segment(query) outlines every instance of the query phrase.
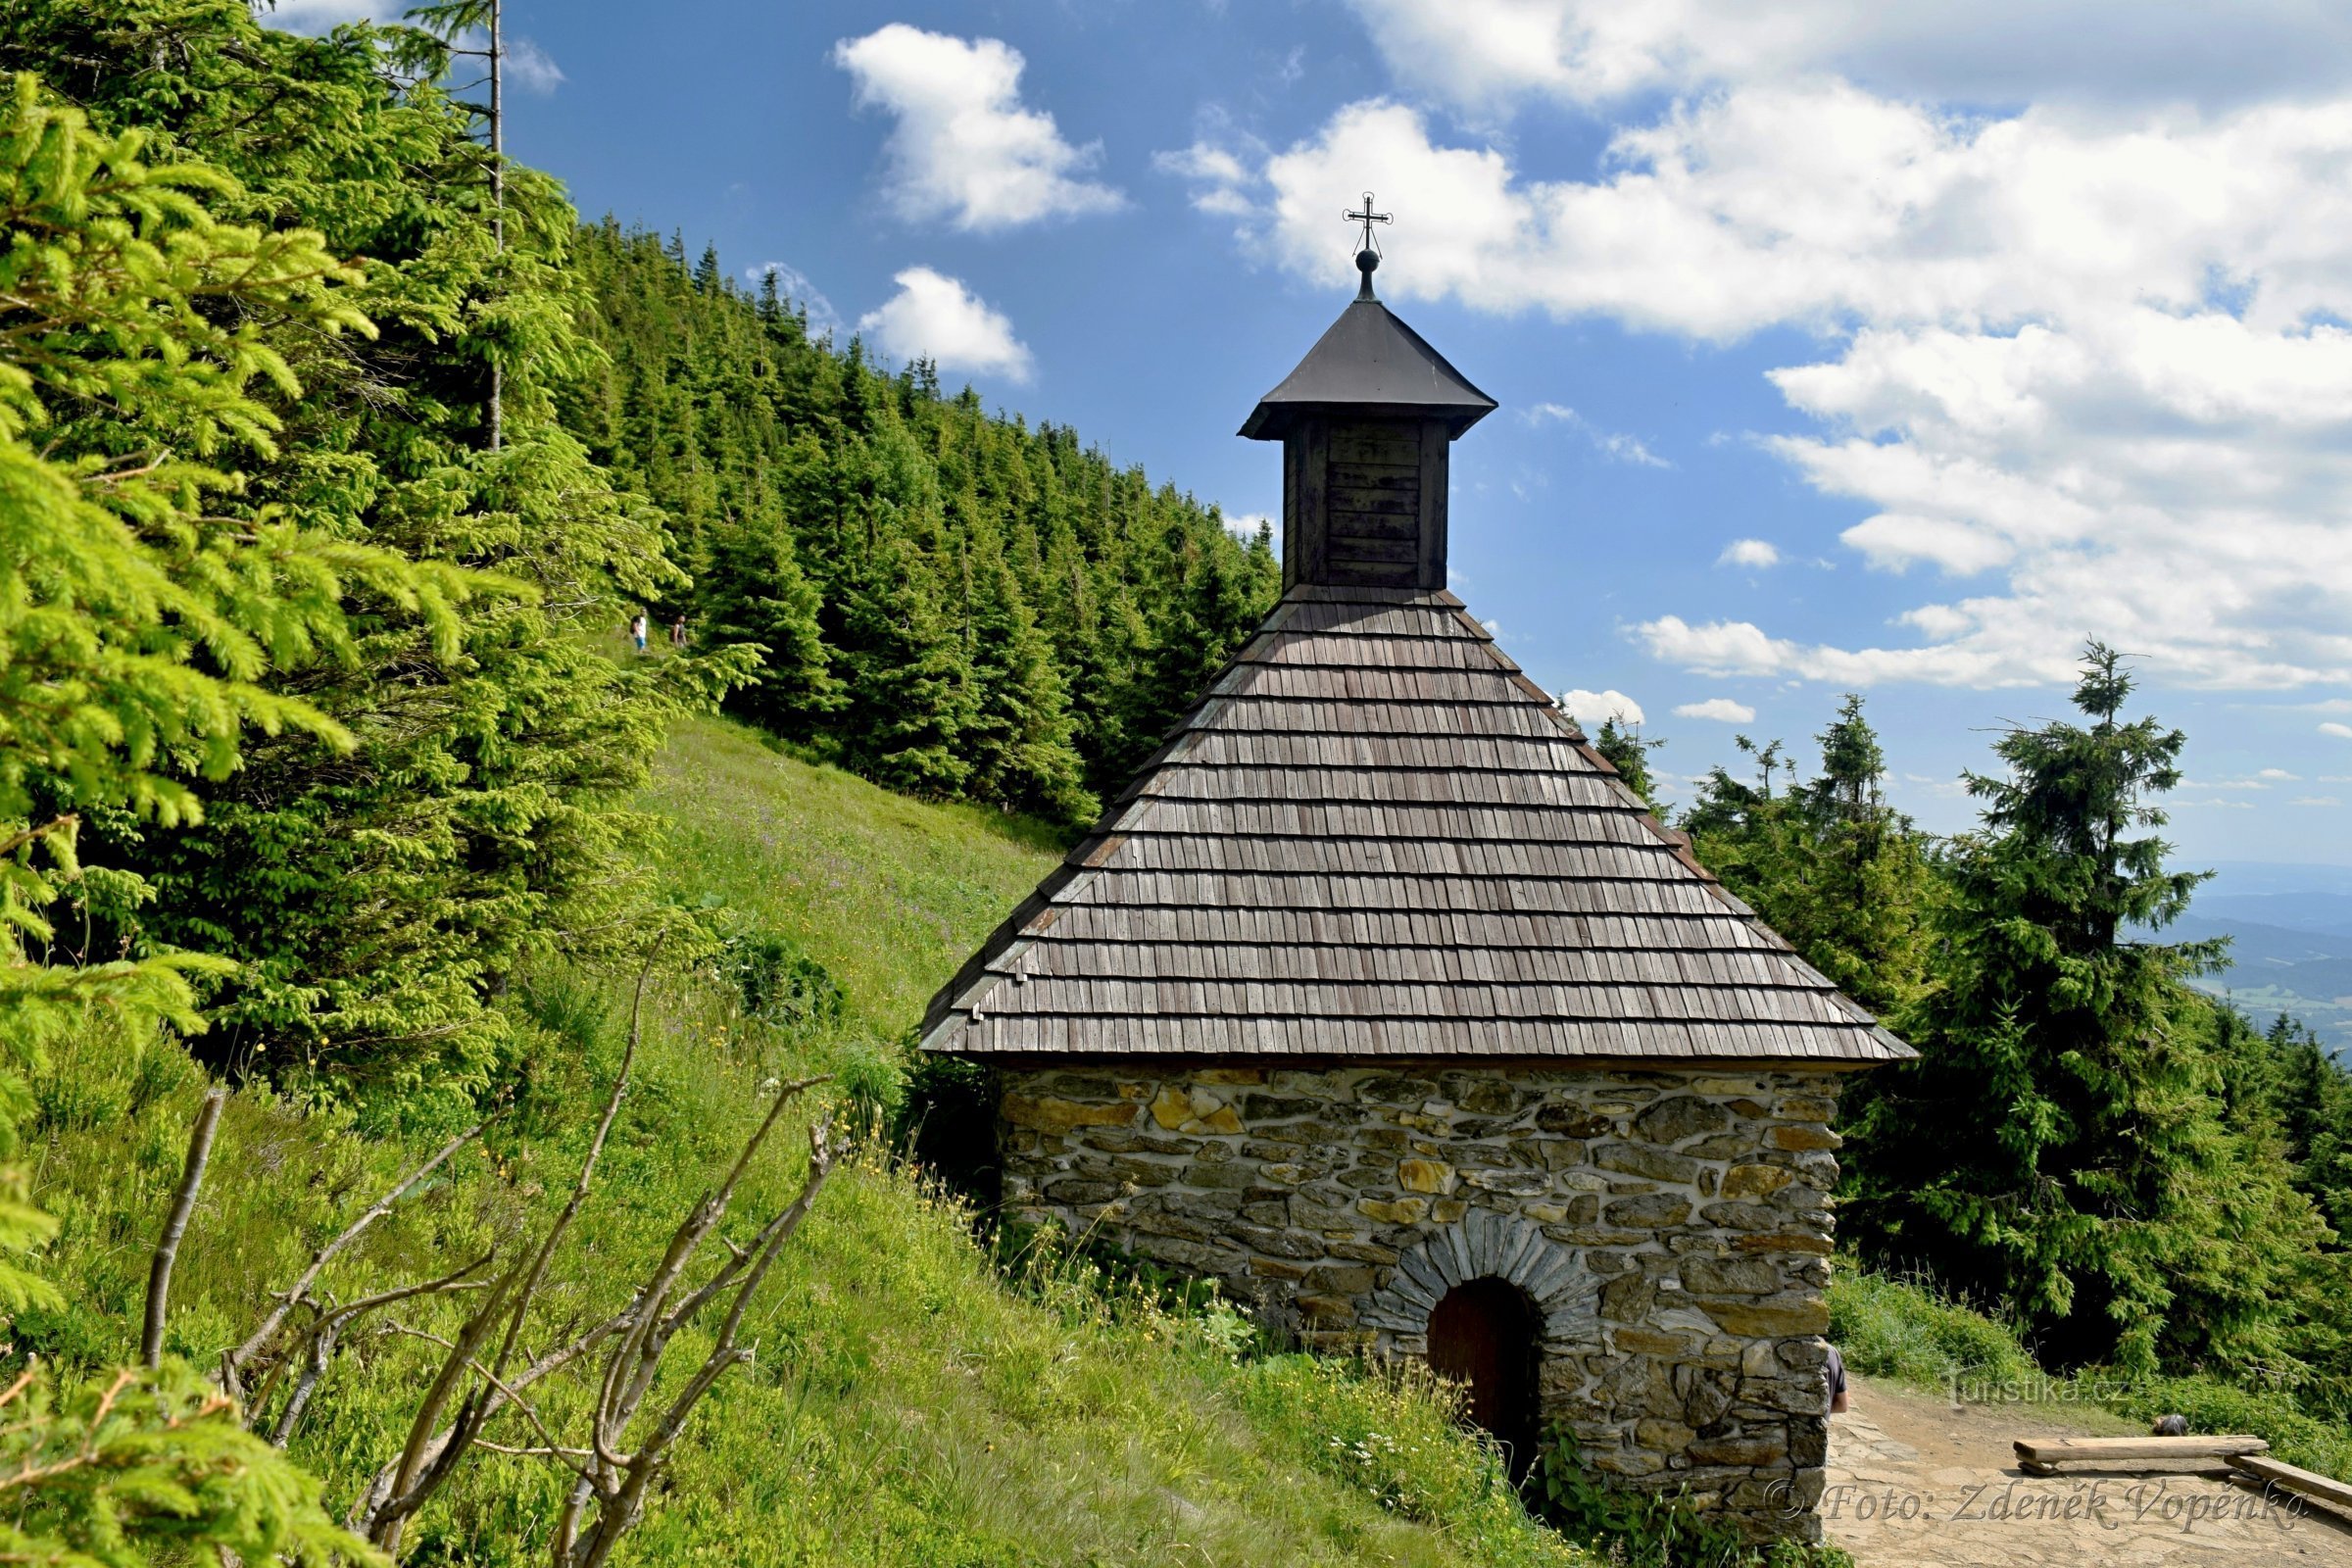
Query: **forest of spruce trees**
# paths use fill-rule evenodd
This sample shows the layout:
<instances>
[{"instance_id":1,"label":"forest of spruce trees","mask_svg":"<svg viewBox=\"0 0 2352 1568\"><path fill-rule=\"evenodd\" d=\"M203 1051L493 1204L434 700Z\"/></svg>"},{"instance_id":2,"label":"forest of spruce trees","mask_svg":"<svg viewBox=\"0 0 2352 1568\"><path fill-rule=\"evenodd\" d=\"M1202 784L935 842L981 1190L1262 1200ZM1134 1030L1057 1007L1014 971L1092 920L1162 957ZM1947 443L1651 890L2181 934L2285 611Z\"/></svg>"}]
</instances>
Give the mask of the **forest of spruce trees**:
<instances>
[{"instance_id":1,"label":"forest of spruce trees","mask_svg":"<svg viewBox=\"0 0 2352 1568\"><path fill-rule=\"evenodd\" d=\"M755 643L765 650L753 680L728 699L746 716L898 791L979 801L1075 825L1088 820L1272 604L1280 573L1266 535L1237 540L1215 509L1082 445L1075 430L988 414L971 388L946 395L929 364L878 368L858 341L811 335L806 313L778 295L772 272L748 294L707 247L690 270L681 244L607 221L579 233L571 263L591 298L584 323L607 360L561 398L564 422L616 478L659 504L693 578L655 603L660 622L685 616L694 648Z\"/></svg>"}]
</instances>

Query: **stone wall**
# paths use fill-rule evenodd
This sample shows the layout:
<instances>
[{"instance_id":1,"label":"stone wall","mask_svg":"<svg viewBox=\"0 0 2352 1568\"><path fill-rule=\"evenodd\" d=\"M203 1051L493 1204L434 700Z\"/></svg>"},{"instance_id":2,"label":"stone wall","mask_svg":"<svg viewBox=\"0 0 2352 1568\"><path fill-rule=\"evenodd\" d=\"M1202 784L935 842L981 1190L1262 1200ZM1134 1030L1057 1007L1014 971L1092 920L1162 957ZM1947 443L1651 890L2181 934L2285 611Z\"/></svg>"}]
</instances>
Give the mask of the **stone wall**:
<instances>
[{"instance_id":1,"label":"stone wall","mask_svg":"<svg viewBox=\"0 0 2352 1568\"><path fill-rule=\"evenodd\" d=\"M1429 1310L1452 1284L1490 1274L1517 1283L1543 1314L1541 1413L1572 1424L1589 1461L1623 1482L1655 1489L1688 1486L1701 1505L1730 1511L1752 1533L1814 1537L1826 1440L1825 1327L1837 1077L1794 1071L1621 1072L1582 1069L1198 1068L1132 1062L1003 1073L1004 1194L1008 1214L1096 1232L1191 1273L1218 1277L1230 1293L1318 1346L1423 1354Z\"/></svg>"}]
</instances>

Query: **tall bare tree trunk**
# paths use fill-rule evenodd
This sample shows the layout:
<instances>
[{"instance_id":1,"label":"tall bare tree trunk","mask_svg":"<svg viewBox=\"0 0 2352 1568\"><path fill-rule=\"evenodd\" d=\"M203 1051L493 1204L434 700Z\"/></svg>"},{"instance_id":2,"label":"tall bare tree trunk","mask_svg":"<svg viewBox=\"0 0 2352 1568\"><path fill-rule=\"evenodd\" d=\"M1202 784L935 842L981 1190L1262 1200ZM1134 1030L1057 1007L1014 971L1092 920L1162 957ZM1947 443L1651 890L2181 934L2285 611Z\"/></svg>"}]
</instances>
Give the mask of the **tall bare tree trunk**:
<instances>
[{"instance_id":1,"label":"tall bare tree trunk","mask_svg":"<svg viewBox=\"0 0 2352 1568\"><path fill-rule=\"evenodd\" d=\"M211 1153L213 1143L227 1090L218 1086L207 1093L196 1117L183 1166L182 1178L152 1256L142 1334L141 1363L151 1371L160 1365L171 1280L179 1247L194 1207Z\"/></svg>"},{"instance_id":2,"label":"tall bare tree trunk","mask_svg":"<svg viewBox=\"0 0 2352 1568\"><path fill-rule=\"evenodd\" d=\"M491 0L489 11L489 51L491 169L494 245L499 254L504 252L503 66L502 0ZM500 450L503 439L503 368L495 356L492 361L489 408L489 444L492 451Z\"/></svg>"}]
</instances>

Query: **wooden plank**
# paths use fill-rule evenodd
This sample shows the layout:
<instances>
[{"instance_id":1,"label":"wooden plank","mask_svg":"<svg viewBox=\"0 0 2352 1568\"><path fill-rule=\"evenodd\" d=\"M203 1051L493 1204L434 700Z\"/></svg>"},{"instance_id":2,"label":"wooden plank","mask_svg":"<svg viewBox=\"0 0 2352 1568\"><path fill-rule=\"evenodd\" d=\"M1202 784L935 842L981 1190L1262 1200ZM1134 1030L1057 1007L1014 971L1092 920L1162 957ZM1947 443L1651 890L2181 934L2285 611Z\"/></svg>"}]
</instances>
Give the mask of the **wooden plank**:
<instances>
[{"instance_id":1,"label":"wooden plank","mask_svg":"<svg viewBox=\"0 0 2352 1568\"><path fill-rule=\"evenodd\" d=\"M1282 584L1286 593L1299 586L1303 576L1304 541L1308 530L1305 439L1288 439L1283 442L1284 466L1284 494Z\"/></svg>"},{"instance_id":2,"label":"wooden plank","mask_svg":"<svg viewBox=\"0 0 2352 1568\"><path fill-rule=\"evenodd\" d=\"M1343 485L1334 479L1328 491L1328 505L1335 515L1342 513L1356 513L1394 515L1417 520L1421 508L1418 487L1400 488L1380 488Z\"/></svg>"},{"instance_id":3,"label":"wooden plank","mask_svg":"<svg viewBox=\"0 0 2352 1568\"><path fill-rule=\"evenodd\" d=\"M2273 1459L2246 1453L2230 1455L2230 1461L2235 1469L2266 1484L2282 1488L2352 1510L2352 1487L2336 1480Z\"/></svg>"},{"instance_id":4,"label":"wooden plank","mask_svg":"<svg viewBox=\"0 0 2352 1568\"><path fill-rule=\"evenodd\" d=\"M1326 575L1329 581L1365 586L1410 586L1415 580L1416 568L1410 564L1357 562L1333 557L1333 563L1327 569Z\"/></svg>"},{"instance_id":5,"label":"wooden plank","mask_svg":"<svg viewBox=\"0 0 2352 1568\"><path fill-rule=\"evenodd\" d=\"M2169 1438L2060 1438L2013 1440L2013 1447L2022 1464L2030 1462L2047 1466L2060 1463L2209 1458L2228 1458L2268 1453L2270 1445L2260 1437L2242 1434Z\"/></svg>"},{"instance_id":6,"label":"wooden plank","mask_svg":"<svg viewBox=\"0 0 2352 1568\"><path fill-rule=\"evenodd\" d=\"M1387 489L1419 489L1421 472L1418 463L1385 464L1354 464L1334 462L1329 465L1328 479L1332 485Z\"/></svg>"},{"instance_id":7,"label":"wooden plank","mask_svg":"<svg viewBox=\"0 0 2352 1568\"><path fill-rule=\"evenodd\" d=\"M1328 454L1330 462L1412 465L1418 462L1420 454L1418 432L1409 424L1378 424L1367 422L1336 424L1330 431Z\"/></svg>"},{"instance_id":8,"label":"wooden plank","mask_svg":"<svg viewBox=\"0 0 2352 1568\"><path fill-rule=\"evenodd\" d=\"M1344 533L1335 532L1327 542L1328 558L1332 562L1358 565L1367 564L1415 564L1419 558L1418 542L1410 538L1385 540L1367 537L1353 532Z\"/></svg>"},{"instance_id":9,"label":"wooden plank","mask_svg":"<svg viewBox=\"0 0 2352 1568\"><path fill-rule=\"evenodd\" d=\"M1419 582L1425 587L1444 588L1446 570L1449 440L1444 422L1425 419L1420 430L1420 464L1424 477L1420 493L1420 536Z\"/></svg>"},{"instance_id":10,"label":"wooden plank","mask_svg":"<svg viewBox=\"0 0 2352 1568\"><path fill-rule=\"evenodd\" d=\"M1398 515L1374 513L1334 511L1329 521L1330 534L1333 539L1357 538L1402 540L1414 543L1417 551L1419 523L1416 516L1409 514Z\"/></svg>"},{"instance_id":11,"label":"wooden plank","mask_svg":"<svg viewBox=\"0 0 2352 1568\"><path fill-rule=\"evenodd\" d=\"M1312 418L1307 424L1301 452L1298 575L1302 581L1317 582L1327 580L1326 524L1325 494L1331 431L1327 421Z\"/></svg>"}]
</instances>

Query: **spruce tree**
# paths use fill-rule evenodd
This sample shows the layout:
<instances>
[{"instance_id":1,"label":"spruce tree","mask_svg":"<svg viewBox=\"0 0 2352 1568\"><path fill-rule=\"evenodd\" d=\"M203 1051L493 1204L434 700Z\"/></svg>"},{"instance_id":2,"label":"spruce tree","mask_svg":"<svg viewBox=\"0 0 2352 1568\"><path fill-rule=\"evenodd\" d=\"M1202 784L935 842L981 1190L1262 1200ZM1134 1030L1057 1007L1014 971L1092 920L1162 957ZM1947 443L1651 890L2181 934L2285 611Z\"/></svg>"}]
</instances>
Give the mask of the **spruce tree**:
<instances>
[{"instance_id":1,"label":"spruce tree","mask_svg":"<svg viewBox=\"0 0 2352 1568\"><path fill-rule=\"evenodd\" d=\"M964 790L974 798L1074 826L1091 820L1100 805L1083 784L1084 763L1071 746L1074 726L1051 648L1024 600L1014 573L1002 557L993 555L973 564L970 609L973 704L963 745L973 768Z\"/></svg>"},{"instance_id":2,"label":"spruce tree","mask_svg":"<svg viewBox=\"0 0 2352 1568\"><path fill-rule=\"evenodd\" d=\"M343 641L297 672L266 674L263 687L315 708L357 743L345 760L287 736L249 743L236 771L212 783L203 823L165 835L89 823L84 857L144 881L154 896L99 935L103 945L209 950L235 965L198 987L207 1011L254 1047L238 1059L317 1081L325 1092L383 1096L409 1085L467 1096L495 1075L511 1035L493 995L531 953L602 941L629 888L625 800L642 780L667 718L732 674L730 656L620 665L585 636L682 587L658 511L615 487L579 439L556 423L557 391L594 359L571 325L581 304L566 260L575 219L546 176L510 166L501 208L479 141L479 113L442 93L450 45L416 29L357 27L317 39L262 28L242 5L156 0L31 0L0 12L0 57L65 61L74 99L114 129L139 128L226 170L215 201L224 220L291 230L309 219L333 256L363 258L345 303L371 318L373 338L287 329L270 342L279 360L266 403L283 434L236 455L237 484L215 492L208 513L247 531L296 523L334 543L344 561L400 563L411 583L351 571ZM504 441L491 448L486 360L504 365ZM123 451L151 434L128 428L106 438Z\"/></svg>"},{"instance_id":3,"label":"spruce tree","mask_svg":"<svg viewBox=\"0 0 2352 1568\"><path fill-rule=\"evenodd\" d=\"M1930 840L1885 802L1885 757L1859 697L1848 693L1831 726L1820 735L1821 767L1814 779L1774 796L1769 779L1781 765L1781 745L1740 740L1760 765L1757 785L1741 784L1721 767L1713 769L1681 821L1701 860L1817 968L1847 994L1885 1017L1900 1009L1924 984L1929 919L1941 887Z\"/></svg>"},{"instance_id":4,"label":"spruce tree","mask_svg":"<svg viewBox=\"0 0 2352 1568\"><path fill-rule=\"evenodd\" d=\"M1848 1225L1873 1256L1929 1263L1951 1285L2000 1303L2039 1329L2060 1359L2113 1356L2137 1370L2206 1354L2242 1362L2279 1354L2285 1289L2319 1232L2309 1205L2267 1171L2216 1114L2217 1075L2195 1037L2194 1000L2180 983L2217 956L2213 945L2140 940L2182 913L2200 875L2168 869L2159 798L2178 782L2182 732L2123 714L2133 684L2119 656L2092 643L2074 699L2082 718L2010 730L1995 746L2007 771L1966 781L1984 805L1982 829L1955 844L1934 986L1896 1022L1921 1057L1885 1071L1867 1119Z\"/></svg>"},{"instance_id":5,"label":"spruce tree","mask_svg":"<svg viewBox=\"0 0 2352 1568\"><path fill-rule=\"evenodd\" d=\"M257 735L276 731L325 753L349 752L354 737L317 705L271 687L273 674L351 650L348 590L461 604L473 584L307 529L298 518L223 519L239 488L234 463L273 458L282 421L262 391L296 392L284 339L369 331L348 301L360 275L309 229L227 223L214 208L234 185L219 169L150 153L138 132L102 132L21 74L0 98L0 216L11 238L0 264L0 1306L10 1317L66 1304L32 1258L57 1227L37 1206L18 1139L31 1073L68 1034L137 1043L166 1025L202 1029L192 984L226 967L208 956L138 943L94 951L58 916L133 909L156 892L135 875L80 863L77 831L93 815L165 834L202 820L205 791L232 773ZM70 1376L32 1356L0 1392L0 1461L13 1495L0 1527L0 1556L20 1562L135 1565L212 1556L322 1564L338 1556L375 1560L325 1514L318 1482L241 1425L236 1407L177 1361Z\"/></svg>"},{"instance_id":6,"label":"spruce tree","mask_svg":"<svg viewBox=\"0 0 2352 1568\"><path fill-rule=\"evenodd\" d=\"M1648 755L1666 745L1664 738L1644 738L1639 724L1621 724L1615 713L1604 718L1592 743L1594 751L1615 768L1620 779L1650 808L1656 809L1655 782L1648 763Z\"/></svg>"},{"instance_id":7,"label":"spruce tree","mask_svg":"<svg viewBox=\"0 0 2352 1568\"><path fill-rule=\"evenodd\" d=\"M819 621L821 596L800 568L792 531L770 514L740 519L730 516L710 534L700 606L707 622L700 634L710 640L760 649L755 679L730 698L730 706L777 734L793 740L812 740L843 701Z\"/></svg>"},{"instance_id":8,"label":"spruce tree","mask_svg":"<svg viewBox=\"0 0 2352 1568\"><path fill-rule=\"evenodd\" d=\"M972 674L962 635L947 614L931 564L895 540L885 539L863 560L860 576L850 588L846 609L843 653L848 671L842 746L850 764L890 788L918 796L939 797L956 794L970 776L972 763L961 747L972 718Z\"/></svg>"}]
</instances>

